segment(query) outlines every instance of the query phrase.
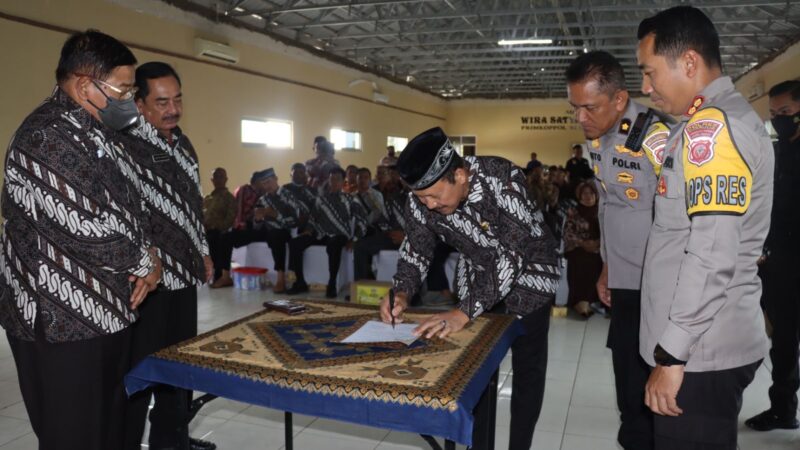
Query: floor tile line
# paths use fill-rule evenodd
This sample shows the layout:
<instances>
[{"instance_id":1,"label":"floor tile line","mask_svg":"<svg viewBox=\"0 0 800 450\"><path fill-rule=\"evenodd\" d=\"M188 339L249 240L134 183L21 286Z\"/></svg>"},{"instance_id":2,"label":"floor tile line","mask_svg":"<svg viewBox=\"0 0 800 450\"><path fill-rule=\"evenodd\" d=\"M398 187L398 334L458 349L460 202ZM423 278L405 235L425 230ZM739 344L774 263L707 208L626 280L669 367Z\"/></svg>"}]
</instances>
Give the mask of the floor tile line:
<instances>
[{"instance_id":1,"label":"floor tile line","mask_svg":"<svg viewBox=\"0 0 800 450\"><path fill-rule=\"evenodd\" d=\"M561 440L559 446L559 450L562 450L564 445L564 437L566 433L566 428L570 410L572 407L572 401L576 388L578 371L580 368L582 357L581 358L586 337L586 332L588 320L583 323L582 331L583 333L580 340L580 344L578 352L578 365L577 363L575 374L572 380L572 389L571 389L567 407L567 416L566 416L561 434ZM563 320L569 320L567 317Z\"/></svg>"}]
</instances>

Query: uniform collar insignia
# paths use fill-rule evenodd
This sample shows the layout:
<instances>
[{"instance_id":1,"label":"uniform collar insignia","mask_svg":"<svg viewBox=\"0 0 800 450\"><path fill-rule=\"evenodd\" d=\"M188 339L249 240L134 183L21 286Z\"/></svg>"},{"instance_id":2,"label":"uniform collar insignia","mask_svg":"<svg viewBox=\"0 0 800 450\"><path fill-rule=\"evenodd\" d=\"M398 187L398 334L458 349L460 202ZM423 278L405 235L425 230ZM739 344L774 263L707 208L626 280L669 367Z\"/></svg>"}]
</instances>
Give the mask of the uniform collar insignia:
<instances>
[{"instance_id":1,"label":"uniform collar insignia","mask_svg":"<svg viewBox=\"0 0 800 450\"><path fill-rule=\"evenodd\" d=\"M591 144L592 148L599 148L600 146L600 141L599 139L595 139L591 141Z\"/></svg>"},{"instance_id":2,"label":"uniform collar insignia","mask_svg":"<svg viewBox=\"0 0 800 450\"><path fill-rule=\"evenodd\" d=\"M686 116L690 117L695 114L705 101L705 97L700 95L697 95L693 100L691 105L685 114Z\"/></svg>"},{"instance_id":3,"label":"uniform collar insignia","mask_svg":"<svg viewBox=\"0 0 800 450\"><path fill-rule=\"evenodd\" d=\"M618 130L620 134L626 135L629 133L631 126L631 120L626 118L621 121L620 125L619 130Z\"/></svg>"}]
</instances>

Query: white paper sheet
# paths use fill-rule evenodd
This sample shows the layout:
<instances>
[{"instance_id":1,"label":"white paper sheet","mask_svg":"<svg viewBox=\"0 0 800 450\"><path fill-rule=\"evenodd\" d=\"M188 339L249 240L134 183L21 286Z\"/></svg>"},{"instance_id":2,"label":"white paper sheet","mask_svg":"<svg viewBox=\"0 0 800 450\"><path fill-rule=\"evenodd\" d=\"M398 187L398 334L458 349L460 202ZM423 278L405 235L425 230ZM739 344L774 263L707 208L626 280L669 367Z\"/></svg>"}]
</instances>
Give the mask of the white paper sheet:
<instances>
[{"instance_id":1,"label":"white paper sheet","mask_svg":"<svg viewBox=\"0 0 800 450\"><path fill-rule=\"evenodd\" d=\"M341 341L341 343L370 343L393 342L400 342L406 345L410 345L419 338L413 334L413 330L419 325L415 323L396 323L394 330L391 324L380 322L382 321L369 321L355 332Z\"/></svg>"}]
</instances>

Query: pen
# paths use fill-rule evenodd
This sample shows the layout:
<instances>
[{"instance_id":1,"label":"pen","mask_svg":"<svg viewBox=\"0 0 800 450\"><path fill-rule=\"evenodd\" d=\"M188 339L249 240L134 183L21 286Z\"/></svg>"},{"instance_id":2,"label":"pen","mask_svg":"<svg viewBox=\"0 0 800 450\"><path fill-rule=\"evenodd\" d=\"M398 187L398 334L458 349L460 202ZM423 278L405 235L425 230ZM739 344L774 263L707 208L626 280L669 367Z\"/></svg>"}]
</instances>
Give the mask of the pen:
<instances>
[{"instance_id":1,"label":"pen","mask_svg":"<svg viewBox=\"0 0 800 450\"><path fill-rule=\"evenodd\" d=\"M393 312L395 302L394 293L393 289L389 289L389 304L391 320L391 324L393 329L395 328L395 318Z\"/></svg>"}]
</instances>

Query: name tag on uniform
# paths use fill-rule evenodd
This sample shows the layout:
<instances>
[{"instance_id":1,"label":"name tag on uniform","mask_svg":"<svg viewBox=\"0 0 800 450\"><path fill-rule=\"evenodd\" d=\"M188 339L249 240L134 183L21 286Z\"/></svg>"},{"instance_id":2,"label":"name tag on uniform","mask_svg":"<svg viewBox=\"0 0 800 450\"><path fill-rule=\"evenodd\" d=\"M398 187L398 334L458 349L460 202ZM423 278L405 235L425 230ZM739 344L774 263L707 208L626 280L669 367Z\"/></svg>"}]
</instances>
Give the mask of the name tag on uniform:
<instances>
[{"instance_id":1,"label":"name tag on uniform","mask_svg":"<svg viewBox=\"0 0 800 450\"><path fill-rule=\"evenodd\" d=\"M171 156L167 154L162 153L152 154L152 159L154 163L163 163L168 162L171 158Z\"/></svg>"}]
</instances>

